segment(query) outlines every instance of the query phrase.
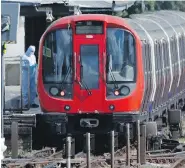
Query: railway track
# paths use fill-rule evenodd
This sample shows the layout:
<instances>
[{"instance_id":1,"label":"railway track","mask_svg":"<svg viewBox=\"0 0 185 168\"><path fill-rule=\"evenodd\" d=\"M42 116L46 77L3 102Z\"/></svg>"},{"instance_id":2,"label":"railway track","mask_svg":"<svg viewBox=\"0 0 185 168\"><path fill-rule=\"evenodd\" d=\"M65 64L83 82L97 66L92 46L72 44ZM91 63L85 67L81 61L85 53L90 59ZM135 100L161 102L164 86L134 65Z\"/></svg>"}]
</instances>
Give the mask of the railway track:
<instances>
[{"instance_id":1,"label":"railway track","mask_svg":"<svg viewBox=\"0 0 185 168\"><path fill-rule=\"evenodd\" d=\"M174 153L174 150L165 149L161 150L146 151L145 148L144 152L141 146L146 147L146 142L141 140L139 135L135 143L131 144L130 140L130 136L129 129L127 129L127 145L122 147L115 151L115 147L114 131L111 132L111 140L110 153L104 153L100 155L94 155L90 152L91 147L90 142L90 135L88 132L86 135L86 149L87 153L80 152L71 157L71 149L72 142L71 137L67 137L65 146L62 150L58 151L54 148L46 148L39 151L32 152L32 155L26 156L24 158L16 159L6 159L2 160L3 165L1 166L10 168L21 167L44 167L48 168L61 167L76 167L81 168L88 167L98 167L96 168L103 167L126 167L124 166L133 167L137 167L141 164L139 153L145 152L144 161L145 163L154 164L178 165L183 165L181 164L185 162L181 159L185 158L185 152L178 152ZM145 133L142 133L142 137L145 139Z\"/></svg>"},{"instance_id":2,"label":"railway track","mask_svg":"<svg viewBox=\"0 0 185 168\"><path fill-rule=\"evenodd\" d=\"M176 161L171 168L184 168L185 166L185 157L183 158L182 158Z\"/></svg>"},{"instance_id":3,"label":"railway track","mask_svg":"<svg viewBox=\"0 0 185 168\"><path fill-rule=\"evenodd\" d=\"M5 167L13 168L18 167L43 167L47 168L62 167L66 167L67 161L67 159L63 157L64 151L62 150L57 152L55 148L47 148L42 150L41 150L34 153L31 157L27 158L15 159L6 159L2 160L3 164L2 166ZM169 153L164 153L164 151L159 152L161 151L156 152L157 154L152 154L151 156L150 152L147 152L146 157L146 162L156 164L173 164L174 168L179 168L184 167L181 165L185 165L185 155L181 152L174 153L168 152ZM108 167L106 168L111 167L111 154L109 153L104 153L103 155L99 156L95 156L91 155L90 157L90 161L91 167ZM115 151L114 156L114 168L117 167L122 167L126 166L127 162L126 155L126 148L124 145L124 147ZM87 160L86 153L81 152L76 154L74 158L70 158L70 161L71 167L76 167L83 168L87 167ZM137 161L137 152L135 147L131 145L130 156L130 166L132 167L136 167L138 166ZM155 151L152 151L152 153L155 153Z\"/></svg>"}]
</instances>

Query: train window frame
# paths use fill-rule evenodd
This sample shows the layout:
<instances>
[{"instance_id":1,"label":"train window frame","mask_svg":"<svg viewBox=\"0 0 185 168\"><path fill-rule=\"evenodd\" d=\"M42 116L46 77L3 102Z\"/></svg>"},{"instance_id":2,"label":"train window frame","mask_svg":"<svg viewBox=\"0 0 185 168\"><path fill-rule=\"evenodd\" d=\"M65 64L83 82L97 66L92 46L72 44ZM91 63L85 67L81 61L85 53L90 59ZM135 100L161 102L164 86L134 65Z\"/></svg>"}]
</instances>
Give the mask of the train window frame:
<instances>
[{"instance_id":1,"label":"train window frame","mask_svg":"<svg viewBox=\"0 0 185 168\"><path fill-rule=\"evenodd\" d=\"M157 75L158 67L158 42L155 38L154 46L155 58L155 72Z\"/></svg>"},{"instance_id":2,"label":"train window frame","mask_svg":"<svg viewBox=\"0 0 185 168\"><path fill-rule=\"evenodd\" d=\"M148 61L147 61L149 64L148 63L149 67L148 80L149 78L148 82L149 80L148 84L149 82L148 87L149 85L148 99L149 101L152 91L151 89L153 85L152 74L152 67L151 56L152 58L151 52L152 48L151 50L152 47L150 42L149 40L147 44L148 50ZM148 101L147 106L148 108L149 103Z\"/></svg>"},{"instance_id":3,"label":"train window frame","mask_svg":"<svg viewBox=\"0 0 185 168\"><path fill-rule=\"evenodd\" d=\"M166 56L167 60L166 58L167 62L167 67L170 68L170 58L169 57L170 53L168 53L172 51L169 51L169 44L167 40L165 40L165 42L166 54L165 52Z\"/></svg>"},{"instance_id":4,"label":"train window frame","mask_svg":"<svg viewBox=\"0 0 185 168\"><path fill-rule=\"evenodd\" d=\"M147 60L148 56L147 51L148 53L147 46L147 41L145 39L142 41L143 47L143 51L144 49L143 54L144 52L143 56L144 62L143 60L144 64L144 67L145 65L144 70L144 74L145 72L144 77L146 78L144 78L145 80L145 84L144 82L145 86L144 96L142 110L143 112L146 111L147 102L148 90L148 84L149 86L148 79L148 64Z\"/></svg>"},{"instance_id":5,"label":"train window frame","mask_svg":"<svg viewBox=\"0 0 185 168\"><path fill-rule=\"evenodd\" d=\"M137 44L137 40L133 33L125 28L124 27L116 26L112 26L108 25L105 29L106 33L105 32L106 38L106 59L107 57L107 53L108 55L107 48L107 42L108 44L107 36L108 32L107 34L108 29L119 29L124 31L131 35L133 37L135 49L134 47L134 56L135 54L134 61L135 61L134 66L134 79L131 81L116 81L117 84L128 83L136 83L137 77L138 60L137 56L138 57L137 55L138 51ZM106 71L106 83L109 84L113 84L116 82L112 81L108 81L107 78L108 80L108 75Z\"/></svg>"},{"instance_id":6,"label":"train window frame","mask_svg":"<svg viewBox=\"0 0 185 168\"><path fill-rule=\"evenodd\" d=\"M161 80L162 78L163 73L162 75L163 66L163 63L162 58L163 60L163 56L162 51L163 53L162 48L162 43L163 42L159 41L159 51L160 55L159 59L160 57L159 62L159 68L160 66L159 71L161 75Z\"/></svg>"},{"instance_id":7,"label":"train window frame","mask_svg":"<svg viewBox=\"0 0 185 168\"><path fill-rule=\"evenodd\" d=\"M147 67L146 54L146 42L144 39L142 42L142 57L143 55L142 59L144 63L144 68L143 66L144 72L145 73L147 73Z\"/></svg>"},{"instance_id":8,"label":"train window frame","mask_svg":"<svg viewBox=\"0 0 185 168\"><path fill-rule=\"evenodd\" d=\"M174 72L175 58L174 55L174 48L173 37L171 37L170 40L170 48L171 56L172 68L173 74Z\"/></svg>"}]
</instances>

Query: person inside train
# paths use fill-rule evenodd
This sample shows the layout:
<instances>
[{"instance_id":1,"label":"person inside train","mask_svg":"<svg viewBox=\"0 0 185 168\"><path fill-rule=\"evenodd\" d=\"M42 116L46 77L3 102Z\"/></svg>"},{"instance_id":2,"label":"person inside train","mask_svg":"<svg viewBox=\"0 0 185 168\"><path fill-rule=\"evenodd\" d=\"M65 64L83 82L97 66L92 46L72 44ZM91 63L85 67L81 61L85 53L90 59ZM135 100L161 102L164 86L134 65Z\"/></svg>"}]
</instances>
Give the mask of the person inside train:
<instances>
[{"instance_id":1,"label":"person inside train","mask_svg":"<svg viewBox=\"0 0 185 168\"><path fill-rule=\"evenodd\" d=\"M35 103L36 94L36 75L37 69L36 58L34 54L35 52L35 46L30 45L26 52L22 57L22 88L23 106L24 108L28 108L30 104L31 109L32 108L37 108L40 106Z\"/></svg>"},{"instance_id":2,"label":"person inside train","mask_svg":"<svg viewBox=\"0 0 185 168\"><path fill-rule=\"evenodd\" d=\"M134 45L134 41L133 37L129 34L127 35L127 39L125 51L125 55L124 59L120 73L120 75L124 77L127 81L133 81L134 79L134 60L135 54L134 50L135 52L134 47L135 49Z\"/></svg>"},{"instance_id":3,"label":"person inside train","mask_svg":"<svg viewBox=\"0 0 185 168\"><path fill-rule=\"evenodd\" d=\"M71 48L70 49L72 41L70 31L66 30L57 30L56 33L57 46L56 47L56 62L55 66L57 78L57 82L58 81L62 82L60 81L64 80L65 77L68 71L70 66ZM70 73L67 79L66 79L67 81L71 79L71 75Z\"/></svg>"},{"instance_id":4,"label":"person inside train","mask_svg":"<svg viewBox=\"0 0 185 168\"><path fill-rule=\"evenodd\" d=\"M130 62L133 62L134 54L134 47L133 38L130 34L123 30L119 29L109 29L108 36L108 48L107 48L109 59L109 68L110 70L108 76L108 80L111 81L112 81L111 73L110 73L112 70L112 74L114 75L116 81L133 81L134 79L134 68L132 63Z\"/></svg>"}]
</instances>

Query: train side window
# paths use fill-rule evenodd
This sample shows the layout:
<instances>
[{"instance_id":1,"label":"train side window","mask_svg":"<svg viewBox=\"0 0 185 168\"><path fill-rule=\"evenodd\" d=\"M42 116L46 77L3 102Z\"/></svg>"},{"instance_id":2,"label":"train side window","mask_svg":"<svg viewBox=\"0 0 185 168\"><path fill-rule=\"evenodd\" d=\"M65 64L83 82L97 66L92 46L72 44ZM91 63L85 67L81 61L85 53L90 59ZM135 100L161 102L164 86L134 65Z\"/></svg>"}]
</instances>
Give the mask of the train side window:
<instances>
[{"instance_id":1,"label":"train side window","mask_svg":"<svg viewBox=\"0 0 185 168\"><path fill-rule=\"evenodd\" d=\"M149 72L152 73L152 67L151 63L152 65L151 60L151 47L150 43L147 44L148 48L147 46L148 50L148 61L149 65L148 63L149 67Z\"/></svg>"},{"instance_id":2,"label":"train side window","mask_svg":"<svg viewBox=\"0 0 185 168\"><path fill-rule=\"evenodd\" d=\"M173 49L173 40L174 39L170 38L170 49L171 55L172 67L175 67L174 66L174 62L175 64L174 60ZM172 68L172 69L173 69L174 68Z\"/></svg>"},{"instance_id":3,"label":"train side window","mask_svg":"<svg viewBox=\"0 0 185 168\"><path fill-rule=\"evenodd\" d=\"M157 73L157 67L158 69L157 65L157 61L158 53L157 45L157 41L155 41L154 45L155 43L154 47L155 59L155 73Z\"/></svg>"},{"instance_id":4,"label":"train side window","mask_svg":"<svg viewBox=\"0 0 185 168\"><path fill-rule=\"evenodd\" d=\"M147 71L147 67L146 54L146 46L145 41L142 41L142 58L144 63L144 67L143 67L145 74Z\"/></svg>"},{"instance_id":5,"label":"train side window","mask_svg":"<svg viewBox=\"0 0 185 168\"><path fill-rule=\"evenodd\" d=\"M149 53L147 42L145 40L145 57L146 71L148 74L149 70L149 64L148 59L149 55L148 51Z\"/></svg>"},{"instance_id":6,"label":"train side window","mask_svg":"<svg viewBox=\"0 0 185 168\"><path fill-rule=\"evenodd\" d=\"M182 34L179 38L179 45L180 57L180 61L182 61L183 57L183 38Z\"/></svg>"},{"instance_id":7,"label":"train side window","mask_svg":"<svg viewBox=\"0 0 185 168\"><path fill-rule=\"evenodd\" d=\"M162 45L160 41L158 45L159 45L159 62L158 60L159 64L159 68L160 74L161 76L162 64Z\"/></svg>"},{"instance_id":8,"label":"train side window","mask_svg":"<svg viewBox=\"0 0 185 168\"><path fill-rule=\"evenodd\" d=\"M182 44L183 48L182 46L182 50L183 56L182 54L183 64L183 69L185 67L185 53L184 55L185 51L185 46L184 48L185 44L185 34L183 37ZM184 70L183 71L183 73L185 73ZM184 78L184 80L185 80L185 79Z\"/></svg>"},{"instance_id":9,"label":"train side window","mask_svg":"<svg viewBox=\"0 0 185 168\"><path fill-rule=\"evenodd\" d=\"M164 68L163 66L164 70L165 71L167 67L167 62L166 51L166 47L164 39L162 42L163 54L163 60Z\"/></svg>"},{"instance_id":10,"label":"train side window","mask_svg":"<svg viewBox=\"0 0 185 168\"><path fill-rule=\"evenodd\" d=\"M175 36L173 40L174 46L174 51L173 49L175 62L175 67L177 67L178 60L177 49L177 41Z\"/></svg>"},{"instance_id":11,"label":"train side window","mask_svg":"<svg viewBox=\"0 0 185 168\"><path fill-rule=\"evenodd\" d=\"M165 47L166 55L165 53L166 57L166 61L167 60L166 64L168 68L170 68L170 64L169 51L169 46L168 41L165 41Z\"/></svg>"},{"instance_id":12,"label":"train side window","mask_svg":"<svg viewBox=\"0 0 185 168\"><path fill-rule=\"evenodd\" d=\"M146 94L147 84L147 68L146 53L146 47L145 40L143 40L142 43L142 57L143 61L141 61L145 64L143 64L144 68L143 66L144 76L145 87L144 94L144 98L142 104L141 110L142 112L146 111L144 110L146 98Z\"/></svg>"}]
</instances>

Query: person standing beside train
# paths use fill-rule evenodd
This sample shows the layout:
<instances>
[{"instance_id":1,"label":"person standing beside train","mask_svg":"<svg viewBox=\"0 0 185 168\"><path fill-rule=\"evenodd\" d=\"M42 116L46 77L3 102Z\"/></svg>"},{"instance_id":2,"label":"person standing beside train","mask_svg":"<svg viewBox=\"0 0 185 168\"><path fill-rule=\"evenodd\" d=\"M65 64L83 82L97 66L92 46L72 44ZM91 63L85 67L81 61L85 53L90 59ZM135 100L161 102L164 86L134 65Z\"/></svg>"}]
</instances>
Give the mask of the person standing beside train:
<instances>
[{"instance_id":1,"label":"person standing beside train","mask_svg":"<svg viewBox=\"0 0 185 168\"><path fill-rule=\"evenodd\" d=\"M31 108L37 108L40 106L35 103L36 94L36 79L37 65L35 55L34 56L35 50L35 46L30 45L26 52L22 57L22 89L23 103L23 107L28 109L29 103ZM29 92L30 94L30 99L29 96ZM29 102L28 100L29 98Z\"/></svg>"}]
</instances>

